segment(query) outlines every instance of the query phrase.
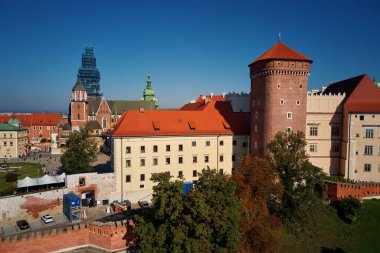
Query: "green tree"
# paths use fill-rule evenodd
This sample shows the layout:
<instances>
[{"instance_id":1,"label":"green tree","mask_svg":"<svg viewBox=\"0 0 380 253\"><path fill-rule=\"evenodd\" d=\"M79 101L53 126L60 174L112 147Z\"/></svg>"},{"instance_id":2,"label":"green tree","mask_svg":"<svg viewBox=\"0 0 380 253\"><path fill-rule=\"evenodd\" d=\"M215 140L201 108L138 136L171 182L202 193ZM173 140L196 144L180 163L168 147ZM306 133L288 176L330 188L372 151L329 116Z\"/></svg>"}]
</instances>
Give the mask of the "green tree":
<instances>
[{"instance_id":1,"label":"green tree","mask_svg":"<svg viewBox=\"0 0 380 253\"><path fill-rule=\"evenodd\" d=\"M280 214L283 220L292 221L302 216L302 211L306 210L309 205L313 203L316 199L314 191L316 185L322 185L324 174L320 169L310 164L306 150L306 144L305 137L302 131L288 133L282 132L278 132L268 146L270 153L270 160L280 179L284 187L284 191L282 197Z\"/></svg>"},{"instance_id":2,"label":"green tree","mask_svg":"<svg viewBox=\"0 0 380 253\"><path fill-rule=\"evenodd\" d=\"M235 190L234 183L225 176L217 174L215 170L206 169L200 174L198 183L194 185L194 189L190 191L187 195L182 192L183 180L178 180L172 181L169 172L161 173L152 175L152 179L157 185L153 187L154 192L153 199L153 206L151 211L142 216L136 217L137 225L134 231L139 239L139 245L141 252L232 252L236 251L239 238L240 207L238 198L235 195Z\"/></svg>"},{"instance_id":3,"label":"green tree","mask_svg":"<svg viewBox=\"0 0 380 253\"><path fill-rule=\"evenodd\" d=\"M280 246L279 232L281 227L281 220L270 210L281 200L282 192L282 185L277 179L276 173L268 160L255 157L246 156L241 158L239 166L233 174L232 178L236 185L236 192L239 197L242 204L241 237L239 244L239 252L273 252L278 250Z\"/></svg>"},{"instance_id":4,"label":"green tree","mask_svg":"<svg viewBox=\"0 0 380 253\"><path fill-rule=\"evenodd\" d=\"M74 174L79 173L90 172L92 169L92 163L97 160L98 152L97 144L95 139L91 137L91 128L87 125L84 126L80 127L79 131L73 131L70 135L66 144L65 151L61 158L61 162L64 167L64 171L69 174Z\"/></svg>"}]
</instances>

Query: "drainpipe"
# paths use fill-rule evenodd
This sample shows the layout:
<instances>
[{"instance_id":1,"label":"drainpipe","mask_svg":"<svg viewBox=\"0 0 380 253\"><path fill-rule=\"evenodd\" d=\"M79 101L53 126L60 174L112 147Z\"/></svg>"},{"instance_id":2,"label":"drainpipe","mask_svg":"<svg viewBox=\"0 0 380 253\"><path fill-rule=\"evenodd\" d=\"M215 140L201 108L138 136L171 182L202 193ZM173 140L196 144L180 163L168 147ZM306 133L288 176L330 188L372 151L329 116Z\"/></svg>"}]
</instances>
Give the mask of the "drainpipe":
<instances>
[{"instance_id":1,"label":"drainpipe","mask_svg":"<svg viewBox=\"0 0 380 253\"><path fill-rule=\"evenodd\" d=\"M350 173L349 175L350 171L350 142L351 138L350 138L351 122L351 114L348 114L349 117L348 122L348 145L347 160L348 160L347 165L347 179L350 179Z\"/></svg>"},{"instance_id":2,"label":"drainpipe","mask_svg":"<svg viewBox=\"0 0 380 253\"><path fill-rule=\"evenodd\" d=\"M123 142L123 137L120 138L121 142L121 158L120 162L121 162L120 166L121 172L121 201L123 201L123 154L122 156L123 152L122 144Z\"/></svg>"},{"instance_id":3,"label":"drainpipe","mask_svg":"<svg viewBox=\"0 0 380 253\"><path fill-rule=\"evenodd\" d=\"M219 173L219 139L220 135L217 135L217 146L216 144L217 148L217 173Z\"/></svg>"}]
</instances>

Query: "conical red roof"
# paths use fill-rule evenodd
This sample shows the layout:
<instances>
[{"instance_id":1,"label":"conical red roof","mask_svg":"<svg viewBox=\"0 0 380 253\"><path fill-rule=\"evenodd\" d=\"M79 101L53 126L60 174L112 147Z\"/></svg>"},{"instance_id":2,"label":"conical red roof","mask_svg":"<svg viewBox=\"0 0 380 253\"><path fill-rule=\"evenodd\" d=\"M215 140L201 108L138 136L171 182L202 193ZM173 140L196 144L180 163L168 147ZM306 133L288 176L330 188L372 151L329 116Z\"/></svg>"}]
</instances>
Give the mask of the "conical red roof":
<instances>
[{"instance_id":1,"label":"conical red roof","mask_svg":"<svg viewBox=\"0 0 380 253\"><path fill-rule=\"evenodd\" d=\"M292 60L299 60L312 62L312 60L296 51L287 46L281 42L279 42L276 44L271 48L254 61L250 64L250 65L259 61L271 59Z\"/></svg>"}]
</instances>

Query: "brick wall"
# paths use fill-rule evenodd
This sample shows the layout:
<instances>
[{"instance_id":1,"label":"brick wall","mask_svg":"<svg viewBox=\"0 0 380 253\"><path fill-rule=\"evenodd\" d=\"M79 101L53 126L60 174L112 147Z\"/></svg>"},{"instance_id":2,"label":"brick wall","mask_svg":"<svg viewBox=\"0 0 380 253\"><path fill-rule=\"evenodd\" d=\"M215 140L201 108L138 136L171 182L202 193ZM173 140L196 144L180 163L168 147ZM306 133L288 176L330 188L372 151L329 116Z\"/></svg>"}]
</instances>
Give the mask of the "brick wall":
<instances>
[{"instance_id":1,"label":"brick wall","mask_svg":"<svg viewBox=\"0 0 380 253\"><path fill-rule=\"evenodd\" d=\"M109 251L122 250L126 249L135 242L132 232L134 226L132 222L127 220L109 223L103 223L95 222L88 224L80 224L69 226L68 227L41 232L33 232L20 236L15 236L4 238L0 236L0 252L5 253L12 252L19 252L22 248L22 252L29 253L51 252L68 248L77 248L91 245L102 248Z\"/></svg>"},{"instance_id":2,"label":"brick wall","mask_svg":"<svg viewBox=\"0 0 380 253\"><path fill-rule=\"evenodd\" d=\"M364 198L371 197L376 197L380 196L380 183L362 183L354 184L350 183L330 182L326 182L326 197L328 200L335 201L343 199L348 197L352 197L356 198L360 200Z\"/></svg>"}]
</instances>

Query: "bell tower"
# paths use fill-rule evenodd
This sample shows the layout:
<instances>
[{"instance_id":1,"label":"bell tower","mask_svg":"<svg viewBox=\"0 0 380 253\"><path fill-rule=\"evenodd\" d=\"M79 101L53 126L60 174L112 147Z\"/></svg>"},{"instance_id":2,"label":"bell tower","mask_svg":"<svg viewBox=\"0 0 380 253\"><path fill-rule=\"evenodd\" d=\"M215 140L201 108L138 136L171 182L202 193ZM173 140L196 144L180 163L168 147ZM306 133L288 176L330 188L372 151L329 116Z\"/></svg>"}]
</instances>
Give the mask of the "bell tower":
<instances>
[{"instance_id":1,"label":"bell tower","mask_svg":"<svg viewBox=\"0 0 380 253\"><path fill-rule=\"evenodd\" d=\"M78 74L77 80L73 88L72 89L72 96L70 106L70 120L72 128L72 130L79 130L79 127L87 122L87 105L88 101L87 92L86 88L83 85L79 76Z\"/></svg>"},{"instance_id":2,"label":"bell tower","mask_svg":"<svg viewBox=\"0 0 380 253\"><path fill-rule=\"evenodd\" d=\"M274 137L277 132L294 131L301 131L305 132L306 126L306 111L308 80L310 73L310 67L312 60L285 45L280 41L250 64L251 94L251 138L250 142L251 148L251 154L255 156L264 156L268 154L267 145Z\"/></svg>"}]
</instances>

